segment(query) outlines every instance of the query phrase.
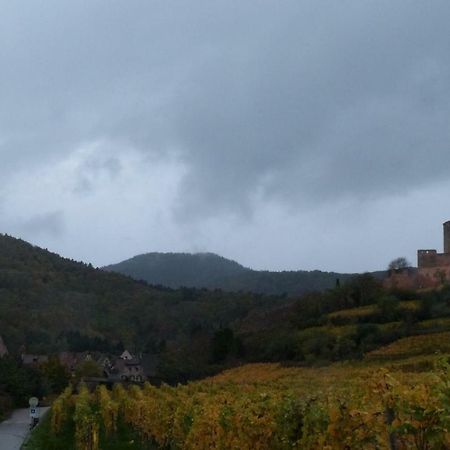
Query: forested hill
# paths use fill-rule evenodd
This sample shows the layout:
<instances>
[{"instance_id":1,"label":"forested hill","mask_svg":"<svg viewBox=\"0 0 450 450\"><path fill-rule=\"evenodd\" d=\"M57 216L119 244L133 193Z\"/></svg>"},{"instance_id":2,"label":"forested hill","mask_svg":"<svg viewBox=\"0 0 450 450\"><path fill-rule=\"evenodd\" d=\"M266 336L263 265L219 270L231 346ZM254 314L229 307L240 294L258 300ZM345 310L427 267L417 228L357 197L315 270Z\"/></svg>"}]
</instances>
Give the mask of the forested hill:
<instances>
[{"instance_id":1,"label":"forested hill","mask_svg":"<svg viewBox=\"0 0 450 450\"><path fill-rule=\"evenodd\" d=\"M227 279L252 272L250 269L244 267L236 262L212 253L199 253L195 254L183 253L162 253L154 252L136 256L132 258L116 264L110 265L104 268L105 270L117 272L131 277L138 280L144 280L152 284L160 284L169 287L176 288L184 286L189 287L218 287Z\"/></svg>"},{"instance_id":2,"label":"forested hill","mask_svg":"<svg viewBox=\"0 0 450 450\"><path fill-rule=\"evenodd\" d=\"M239 329L239 324L249 316L264 317L275 308L284 308L288 301L282 297L266 296L249 293L228 293L217 290L186 288L175 290L136 281L123 275L94 268L89 264L76 262L32 245L22 240L0 234L0 334L13 355L21 352L46 354L67 350L75 351L96 350L114 354L121 348L125 347L134 352L160 353L162 375L169 379L205 375L217 359L215 340L222 329Z\"/></svg>"},{"instance_id":3,"label":"forested hill","mask_svg":"<svg viewBox=\"0 0 450 450\"><path fill-rule=\"evenodd\" d=\"M257 271L244 267L236 262L212 253L199 253L195 254L181 253L157 253L153 252L136 256L122 262L104 267L104 270L118 272L129 276L137 280L144 280L152 284L158 284L174 288L185 286L190 287L214 289L219 288L230 292L245 291L275 295L281 295L285 293L291 296L301 295L306 292L329 289L336 285L336 280L345 281L357 275L331 272L313 271L283 271L279 272L263 271ZM385 272L377 272L372 274L380 279Z\"/></svg>"},{"instance_id":4,"label":"forested hill","mask_svg":"<svg viewBox=\"0 0 450 450\"><path fill-rule=\"evenodd\" d=\"M359 358L397 340L425 334L450 333L450 286L435 292L415 292L387 291L380 282L369 274L355 276L346 282L320 293L309 293L297 298L242 292L231 293L219 289L189 288L172 289L136 281L127 276L94 268L90 265L69 260L12 237L0 235L0 333L11 353L55 353L63 350L78 351L97 351L113 355L125 347L133 352L158 354L160 377L168 381L181 381L207 375L221 369L246 362L263 361L287 361L304 364ZM415 351L414 341L406 350Z\"/></svg>"}]
</instances>

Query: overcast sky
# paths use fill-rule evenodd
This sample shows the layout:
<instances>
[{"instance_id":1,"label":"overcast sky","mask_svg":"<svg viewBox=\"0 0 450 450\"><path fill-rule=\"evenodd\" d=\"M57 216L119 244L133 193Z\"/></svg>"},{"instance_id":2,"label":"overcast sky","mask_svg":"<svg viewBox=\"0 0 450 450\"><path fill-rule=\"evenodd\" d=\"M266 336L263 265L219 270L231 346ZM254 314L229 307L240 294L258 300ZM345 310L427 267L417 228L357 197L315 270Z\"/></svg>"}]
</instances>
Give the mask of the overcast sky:
<instances>
[{"instance_id":1,"label":"overcast sky","mask_svg":"<svg viewBox=\"0 0 450 450\"><path fill-rule=\"evenodd\" d=\"M103 265L149 251L212 251L258 269L309 269L356 271L383 269L396 256L405 256L415 264L417 248L442 248L442 222L450 218L450 2L446 0L270 0L179 0L30 0L23 2L0 0L0 231L17 236L71 258Z\"/></svg>"}]
</instances>

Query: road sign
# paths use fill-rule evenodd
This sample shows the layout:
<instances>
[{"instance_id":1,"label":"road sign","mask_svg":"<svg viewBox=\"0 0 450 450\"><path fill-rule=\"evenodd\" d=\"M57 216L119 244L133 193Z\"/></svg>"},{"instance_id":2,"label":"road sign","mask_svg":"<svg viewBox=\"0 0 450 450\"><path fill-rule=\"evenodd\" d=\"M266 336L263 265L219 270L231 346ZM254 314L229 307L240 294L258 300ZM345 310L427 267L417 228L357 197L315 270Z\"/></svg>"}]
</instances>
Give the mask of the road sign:
<instances>
[{"instance_id":1,"label":"road sign","mask_svg":"<svg viewBox=\"0 0 450 450\"><path fill-rule=\"evenodd\" d=\"M38 398L34 397L31 397L29 400L29 405L32 409L34 406L34 408L38 406L39 402Z\"/></svg>"},{"instance_id":2,"label":"road sign","mask_svg":"<svg viewBox=\"0 0 450 450\"><path fill-rule=\"evenodd\" d=\"M40 414L39 408L37 407L30 407L30 417L33 418L39 418Z\"/></svg>"}]
</instances>

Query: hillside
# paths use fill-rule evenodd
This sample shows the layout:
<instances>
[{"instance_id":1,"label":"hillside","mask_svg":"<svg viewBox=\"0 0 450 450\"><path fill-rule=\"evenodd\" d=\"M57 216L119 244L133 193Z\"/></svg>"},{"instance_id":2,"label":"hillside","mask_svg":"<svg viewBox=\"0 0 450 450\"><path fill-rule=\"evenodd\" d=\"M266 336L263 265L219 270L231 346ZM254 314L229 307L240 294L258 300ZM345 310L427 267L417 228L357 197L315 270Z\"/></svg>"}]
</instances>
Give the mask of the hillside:
<instances>
[{"instance_id":1,"label":"hillside","mask_svg":"<svg viewBox=\"0 0 450 450\"><path fill-rule=\"evenodd\" d=\"M175 386L116 387L110 392L103 385L92 394L85 388L74 394L68 388L56 402L51 417L31 440L32 450L46 450L97 442L106 450L121 448L144 449L243 449L247 450L330 449L378 450L407 449L427 450L448 448L450 440L450 285L433 292L386 292L375 279L366 275L325 293L308 295L298 300L294 308L281 308L275 313L250 315L240 326L241 336L252 335L267 350L266 359L284 358L284 364L257 363L243 365L202 380ZM101 430L94 437L91 430Z\"/></svg>"},{"instance_id":2,"label":"hillside","mask_svg":"<svg viewBox=\"0 0 450 450\"><path fill-rule=\"evenodd\" d=\"M450 288L424 293L386 291L377 279L368 274L353 277L345 283L322 292L308 293L300 297L271 296L246 292L230 293L225 291L190 288L171 289L139 282L120 274L96 269L89 265L69 260L20 240L0 234L0 331L11 352L50 353L65 350L95 350L114 354L124 346L134 352L158 353L160 357L159 375L167 381L180 381L212 374L224 368L247 362L280 361L308 365L350 359L362 359L364 355L400 339L415 335L450 331Z\"/></svg>"},{"instance_id":3,"label":"hillside","mask_svg":"<svg viewBox=\"0 0 450 450\"><path fill-rule=\"evenodd\" d=\"M47 353L69 350L99 350L113 353L124 346L135 352L159 352L162 356L163 375L170 379L198 376L217 369L214 345L215 334L225 327L235 328L235 324L246 317L250 310L270 311L287 303L282 298L263 296L246 293L236 294L187 288L175 290L149 285L119 274L103 271L86 264L73 261L6 235L0 235L0 333L11 352Z\"/></svg>"},{"instance_id":4,"label":"hillside","mask_svg":"<svg viewBox=\"0 0 450 450\"><path fill-rule=\"evenodd\" d=\"M55 404L52 419L46 421L31 443L33 450L75 448L75 439L93 440L92 429L82 427L94 423L102 433L94 438L105 448L180 448L256 448L344 448L367 449L394 448L389 443L396 442L396 448L444 448L441 444L449 440L450 411L448 394L450 345L450 286L423 292L387 291L377 279L368 274L357 276L338 286L292 299L286 297L190 288L174 289L153 286L116 273L96 269L89 265L72 261L8 236L0 236L0 328L2 336L11 351L54 352L82 345L83 349L114 353L124 346L133 350L160 354L159 376L175 386L124 389L118 386L111 392L102 387L94 395L83 389L75 396L68 389ZM208 376L231 367L235 368L205 380L176 386L175 382ZM436 443L436 447L414 446L418 439ZM3 370L11 367L7 360L1 359ZM12 393L0 390L0 398ZM110 421L119 420L120 428ZM214 430L214 440L208 430Z\"/></svg>"},{"instance_id":5,"label":"hillside","mask_svg":"<svg viewBox=\"0 0 450 450\"><path fill-rule=\"evenodd\" d=\"M264 271L257 271L244 267L236 262L211 253L199 253L195 254L181 253L154 253L141 254L125 261L104 267L104 270L117 272L131 277L137 280L144 280L152 284L162 285L174 288L185 286L190 287L214 289L219 288L230 292L245 291L274 295L286 294L290 296L297 296L308 292L328 289L334 287L338 278L342 283L356 276L356 274L345 274L332 272L312 271L282 271L278 272ZM382 278L385 272L375 272L374 276Z\"/></svg>"}]
</instances>

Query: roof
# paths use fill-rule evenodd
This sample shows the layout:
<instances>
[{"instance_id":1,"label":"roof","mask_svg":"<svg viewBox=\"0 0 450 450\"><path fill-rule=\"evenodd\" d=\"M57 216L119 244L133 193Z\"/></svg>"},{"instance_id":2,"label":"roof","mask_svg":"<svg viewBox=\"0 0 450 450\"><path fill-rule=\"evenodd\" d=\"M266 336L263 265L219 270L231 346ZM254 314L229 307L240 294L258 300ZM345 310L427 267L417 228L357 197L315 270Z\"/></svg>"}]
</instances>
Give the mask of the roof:
<instances>
[{"instance_id":1,"label":"roof","mask_svg":"<svg viewBox=\"0 0 450 450\"><path fill-rule=\"evenodd\" d=\"M22 363L25 365L29 365L46 363L48 360L48 356L46 355L40 355L26 354L22 354Z\"/></svg>"},{"instance_id":2,"label":"roof","mask_svg":"<svg viewBox=\"0 0 450 450\"><path fill-rule=\"evenodd\" d=\"M134 358L133 357L132 355L128 350L124 350L121 355L120 358L129 360Z\"/></svg>"},{"instance_id":3,"label":"roof","mask_svg":"<svg viewBox=\"0 0 450 450\"><path fill-rule=\"evenodd\" d=\"M124 360L125 364L125 365L129 366L134 365L140 365L142 361L137 358L133 358L129 360Z\"/></svg>"}]
</instances>

